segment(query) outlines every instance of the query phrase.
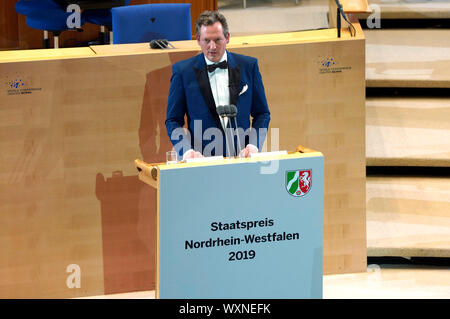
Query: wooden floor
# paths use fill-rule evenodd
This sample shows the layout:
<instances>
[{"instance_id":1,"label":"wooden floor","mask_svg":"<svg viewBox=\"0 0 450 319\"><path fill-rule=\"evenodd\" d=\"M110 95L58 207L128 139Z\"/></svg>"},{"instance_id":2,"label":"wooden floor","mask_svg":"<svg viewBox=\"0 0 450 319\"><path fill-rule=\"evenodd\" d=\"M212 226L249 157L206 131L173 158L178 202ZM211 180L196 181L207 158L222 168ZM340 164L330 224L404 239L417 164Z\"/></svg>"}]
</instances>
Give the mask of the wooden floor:
<instances>
[{"instance_id":1,"label":"wooden floor","mask_svg":"<svg viewBox=\"0 0 450 319\"><path fill-rule=\"evenodd\" d=\"M446 299L450 298L450 269L443 267L400 267L369 265L367 273L347 274L325 276L323 287L324 291L322 296L326 299L344 299L348 298L355 299L440 299Z\"/></svg>"},{"instance_id":2,"label":"wooden floor","mask_svg":"<svg viewBox=\"0 0 450 319\"><path fill-rule=\"evenodd\" d=\"M345 274L324 276L323 283L323 299L446 299L450 298L450 269L445 267L415 266L396 266L369 264L367 272L363 273ZM142 291L111 295L105 295L82 298L79 299L155 299L155 291Z\"/></svg>"}]
</instances>

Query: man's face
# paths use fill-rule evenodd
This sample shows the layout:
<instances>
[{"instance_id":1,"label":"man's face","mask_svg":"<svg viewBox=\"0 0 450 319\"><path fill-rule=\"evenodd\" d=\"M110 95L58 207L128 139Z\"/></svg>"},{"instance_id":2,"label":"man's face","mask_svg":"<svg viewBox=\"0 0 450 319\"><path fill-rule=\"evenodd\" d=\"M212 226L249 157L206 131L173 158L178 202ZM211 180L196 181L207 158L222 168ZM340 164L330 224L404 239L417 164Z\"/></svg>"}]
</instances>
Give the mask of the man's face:
<instances>
[{"instance_id":1,"label":"man's face","mask_svg":"<svg viewBox=\"0 0 450 319\"><path fill-rule=\"evenodd\" d=\"M206 57L208 59L213 62L218 62L221 58L225 52L226 48L229 41L229 33L226 38L223 33L223 28L220 22L217 22L212 25L206 26L203 25L200 30L200 35L197 39L198 43L201 48L203 53Z\"/></svg>"}]
</instances>

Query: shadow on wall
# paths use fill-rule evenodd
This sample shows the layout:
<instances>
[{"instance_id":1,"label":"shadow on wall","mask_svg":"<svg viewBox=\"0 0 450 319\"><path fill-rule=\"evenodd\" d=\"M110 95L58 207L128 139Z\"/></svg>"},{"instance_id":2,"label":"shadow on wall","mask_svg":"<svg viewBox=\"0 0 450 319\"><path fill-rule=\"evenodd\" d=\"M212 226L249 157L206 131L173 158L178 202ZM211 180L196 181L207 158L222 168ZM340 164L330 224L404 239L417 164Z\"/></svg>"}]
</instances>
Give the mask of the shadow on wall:
<instances>
[{"instance_id":1,"label":"shadow on wall","mask_svg":"<svg viewBox=\"0 0 450 319\"><path fill-rule=\"evenodd\" d=\"M150 246L155 243L155 222L154 213L155 209L154 190L140 182L137 176L123 176L121 172L113 172L112 177L106 178L101 174L97 174L96 185L96 196L101 201L104 284L104 293L108 294L142 290L154 290L155 280L154 276L155 264L154 248Z\"/></svg>"},{"instance_id":2,"label":"shadow on wall","mask_svg":"<svg viewBox=\"0 0 450 319\"><path fill-rule=\"evenodd\" d=\"M137 176L123 176L122 171L117 171L107 178L99 172L96 177L96 195L101 204L104 278L104 293L108 294L155 289L156 249L156 190L139 180ZM153 163L165 162L165 154L172 146L166 132L165 125L165 112L169 90L172 65L148 73L146 78L145 90L143 99L139 132L139 144L144 162ZM182 52L178 53L168 53L172 64L195 55L195 52Z\"/></svg>"}]
</instances>

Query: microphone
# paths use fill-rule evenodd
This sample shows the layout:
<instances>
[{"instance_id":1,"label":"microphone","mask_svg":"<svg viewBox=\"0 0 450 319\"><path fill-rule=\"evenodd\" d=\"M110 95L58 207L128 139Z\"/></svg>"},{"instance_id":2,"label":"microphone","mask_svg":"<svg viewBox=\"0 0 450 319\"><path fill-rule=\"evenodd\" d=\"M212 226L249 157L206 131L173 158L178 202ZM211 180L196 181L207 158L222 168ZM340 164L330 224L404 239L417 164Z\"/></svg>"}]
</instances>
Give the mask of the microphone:
<instances>
[{"instance_id":1,"label":"microphone","mask_svg":"<svg viewBox=\"0 0 450 319\"><path fill-rule=\"evenodd\" d=\"M343 11L343 7L339 0L335 0L336 4L338 9L342 15L344 19L345 20L347 21L348 20L344 10Z\"/></svg>"},{"instance_id":2,"label":"microphone","mask_svg":"<svg viewBox=\"0 0 450 319\"><path fill-rule=\"evenodd\" d=\"M335 0L335 2L337 6L337 26L338 38L342 37L341 36L341 15L345 21L350 25L349 29L352 37L356 35L356 30L352 23L348 20L347 16L339 0ZM352 32L353 30L354 34Z\"/></svg>"},{"instance_id":3,"label":"microphone","mask_svg":"<svg viewBox=\"0 0 450 319\"><path fill-rule=\"evenodd\" d=\"M335 0L335 2L337 6L337 14L336 19L337 35L339 39L341 36L341 15L343 11L342 9L342 5L341 5L339 0Z\"/></svg>"},{"instance_id":4,"label":"microphone","mask_svg":"<svg viewBox=\"0 0 450 319\"><path fill-rule=\"evenodd\" d=\"M235 105L231 104L232 105L221 105L217 106L217 111L219 115L222 119L226 118L228 123L230 123L230 128L232 129L230 121L232 119L234 119L234 124L235 122L237 140L238 148L238 154L240 154L241 150L241 145L239 135L238 127L236 118L237 114L237 108ZM227 147L230 145L227 134L225 132ZM229 149L228 148L229 154L232 154Z\"/></svg>"},{"instance_id":5,"label":"microphone","mask_svg":"<svg viewBox=\"0 0 450 319\"><path fill-rule=\"evenodd\" d=\"M150 47L153 49L166 49L170 46L172 48L176 48L166 39L155 39L150 41Z\"/></svg>"},{"instance_id":6,"label":"microphone","mask_svg":"<svg viewBox=\"0 0 450 319\"><path fill-rule=\"evenodd\" d=\"M217 105L216 110L220 118L222 126L224 130L226 141L227 149L229 156L233 156L235 148L234 147L234 138L232 133L231 142L228 136L227 131L228 123L230 127L230 132L232 132L232 127L230 119L234 118L236 129L238 128L237 125L236 114L237 116L237 106L230 104L228 105ZM217 79L216 78L215 83L216 95L217 99L216 103L218 104L219 98L220 97L218 87ZM240 154L240 148L239 131L237 131L237 139L239 152ZM231 146L233 151L230 150Z\"/></svg>"},{"instance_id":7,"label":"microphone","mask_svg":"<svg viewBox=\"0 0 450 319\"><path fill-rule=\"evenodd\" d=\"M234 105L220 105L217 108L217 110L218 114L220 115L218 116L231 118L236 117L237 113L237 107Z\"/></svg>"}]
</instances>

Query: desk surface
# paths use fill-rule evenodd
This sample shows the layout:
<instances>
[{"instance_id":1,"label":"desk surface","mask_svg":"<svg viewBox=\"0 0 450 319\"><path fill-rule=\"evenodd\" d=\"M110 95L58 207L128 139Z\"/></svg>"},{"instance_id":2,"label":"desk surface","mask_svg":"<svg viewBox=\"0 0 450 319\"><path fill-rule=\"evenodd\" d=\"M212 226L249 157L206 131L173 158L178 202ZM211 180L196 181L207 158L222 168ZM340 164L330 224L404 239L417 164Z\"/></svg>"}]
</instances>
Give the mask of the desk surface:
<instances>
[{"instance_id":1,"label":"desk surface","mask_svg":"<svg viewBox=\"0 0 450 319\"><path fill-rule=\"evenodd\" d=\"M139 54L155 54L173 51L165 50L150 49L149 43L136 43L132 44L101 45L79 48L71 48L49 49L2 51L0 53L0 63L13 62L21 62L43 60L88 57ZM363 38L365 36L360 28L356 37L351 38L348 30L342 30L342 39L336 37L337 32L335 28L318 30L255 35L231 37L227 48L253 47L269 45L279 45L297 43L304 43L334 41L355 39L356 40ZM176 41L172 42L177 51L183 51L200 50L196 40L189 40L187 41Z\"/></svg>"},{"instance_id":2,"label":"desk surface","mask_svg":"<svg viewBox=\"0 0 450 319\"><path fill-rule=\"evenodd\" d=\"M150 178L154 178L152 175L152 169L155 168L162 170L173 169L188 168L192 167L209 166L224 165L246 163L265 161L274 160L280 160L298 158L319 157L324 155L321 152L312 150L306 153L294 152L286 154L278 154L277 152L273 152L273 154L268 153L264 156L257 156L249 158L227 158L219 159L212 161L204 160L206 161L191 162L189 163L181 162L177 164L155 163L147 163L138 159L135 162L135 167L140 171L142 171L142 175L146 175Z\"/></svg>"},{"instance_id":3,"label":"desk surface","mask_svg":"<svg viewBox=\"0 0 450 319\"><path fill-rule=\"evenodd\" d=\"M84 47L80 48L72 48L50 49L23 50L0 51L0 63L17 62L44 60L61 59L70 58L91 57L96 55L92 49L88 47Z\"/></svg>"},{"instance_id":4,"label":"desk surface","mask_svg":"<svg viewBox=\"0 0 450 319\"><path fill-rule=\"evenodd\" d=\"M269 34L254 35L234 37L231 37L227 48L248 47L253 46L285 44L330 41L334 41L338 40L336 36L337 32L336 29L321 29L323 30L318 30ZM132 44L102 45L92 46L91 49L98 55L106 56L109 55L115 55L151 53L158 53L164 50L152 49L151 50L148 43L136 43ZM200 50L196 40L191 40L187 41L177 41L171 42L177 50ZM348 30L342 30L342 39L349 40L351 37ZM353 39L360 39L364 36L362 32L358 32L356 37Z\"/></svg>"}]
</instances>

